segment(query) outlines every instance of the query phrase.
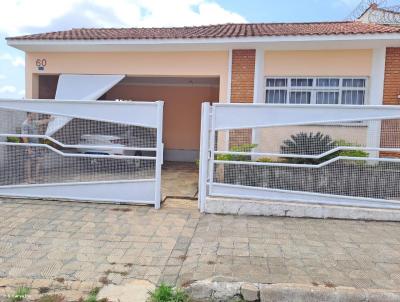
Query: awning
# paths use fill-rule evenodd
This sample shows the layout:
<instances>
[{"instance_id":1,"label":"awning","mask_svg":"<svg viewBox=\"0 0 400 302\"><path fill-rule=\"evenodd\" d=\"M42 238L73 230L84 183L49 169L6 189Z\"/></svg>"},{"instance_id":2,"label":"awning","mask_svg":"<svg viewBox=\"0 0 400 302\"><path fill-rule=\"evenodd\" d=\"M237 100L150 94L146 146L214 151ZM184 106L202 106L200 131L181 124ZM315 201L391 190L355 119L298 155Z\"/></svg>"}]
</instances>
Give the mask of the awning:
<instances>
[{"instance_id":1,"label":"awning","mask_svg":"<svg viewBox=\"0 0 400 302\"><path fill-rule=\"evenodd\" d=\"M58 81L55 99L58 100L91 100L95 101L119 82L126 76L124 75L85 75L61 74ZM55 116L53 120L49 123L46 131L46 135L50 136L66 125L73 118L61 116Z\"/></svg>"}]
</instances>

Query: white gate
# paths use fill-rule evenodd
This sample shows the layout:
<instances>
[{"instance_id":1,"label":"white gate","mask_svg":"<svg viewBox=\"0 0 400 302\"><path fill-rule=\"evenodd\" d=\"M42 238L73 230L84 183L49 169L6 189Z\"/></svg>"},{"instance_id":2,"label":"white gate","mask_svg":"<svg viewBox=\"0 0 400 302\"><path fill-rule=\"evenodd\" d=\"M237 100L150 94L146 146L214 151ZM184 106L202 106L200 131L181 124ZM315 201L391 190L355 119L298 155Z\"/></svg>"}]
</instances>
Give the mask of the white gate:
<instances>
[{"instance_id":1,"label":"white gate","mask_svg":"<svg viewBox=\"0 0 400 302\"><path fill-rule=\"evenodd\" d=\"M202 107L202 116L199 187L199 208L204 211L207 197L231 197L247 199L276 200L311 203L393 209L400 209L400 106L307 105L228 104L212 104L204 103Z\"/></svg>"},{"instance_id":2,"label":"white gate","mask_svg":"<svg viewBox=\"0 0 400 302\"><path fill-rule=\"evenodd\" d=\"M163 110L163 102L133 102L62 100L2 100L0 102L0 196L33 197L93 201L108 201L122 203L133 203L154 204L155 208L160 208L161 193L161 167L163 160L162 126Z\"/></svg>"}]
</instances>

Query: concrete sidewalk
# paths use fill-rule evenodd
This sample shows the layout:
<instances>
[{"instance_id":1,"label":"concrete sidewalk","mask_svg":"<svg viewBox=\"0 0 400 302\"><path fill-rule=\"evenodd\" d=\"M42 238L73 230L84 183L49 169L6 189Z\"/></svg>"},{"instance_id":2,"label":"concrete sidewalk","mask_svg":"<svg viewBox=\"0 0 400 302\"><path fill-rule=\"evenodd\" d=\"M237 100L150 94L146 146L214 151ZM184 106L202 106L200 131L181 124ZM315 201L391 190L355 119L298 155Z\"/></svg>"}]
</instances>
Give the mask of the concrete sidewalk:
<instances>
[{"instance_id":1,"label":"concrete sidewalk","mask_svg":"<svg viewBox=\"0 0 400 302\"><path fill-rule=\"evenodd\" d=\"M155 283L163 281L172 284L182 285L215 276L231 277L235 280L259 283L291 283L332 287L343 286L394 290L400 288L400 223L260 217L205 215L198 213L196 201L168 199L160 211L144 206L127 206L90 204L70 202L4 199L0 205L0 295L4 296L19 284L33 288L32 294L37 295L45 289L52 292L59 292L75 298L86 293L91 289L108 283L121 284L137 279L145 279Z\"/></svg>"},{"instance_id":2,"label":"concrete sidewalk","mask_svg":"<svg viewBox=\"0 0 400 302\"><path fill-rule=\"evenodd\" d=\"M191 279L199 280L215 276L226 276L233 277L239 281L270 283L330 284L334 286L349 286L357 288L373 288L400 289L400 223L288 218L207 215L201 217L188 250L180 275L181 283Z\"/></svg>"}]
</instances>

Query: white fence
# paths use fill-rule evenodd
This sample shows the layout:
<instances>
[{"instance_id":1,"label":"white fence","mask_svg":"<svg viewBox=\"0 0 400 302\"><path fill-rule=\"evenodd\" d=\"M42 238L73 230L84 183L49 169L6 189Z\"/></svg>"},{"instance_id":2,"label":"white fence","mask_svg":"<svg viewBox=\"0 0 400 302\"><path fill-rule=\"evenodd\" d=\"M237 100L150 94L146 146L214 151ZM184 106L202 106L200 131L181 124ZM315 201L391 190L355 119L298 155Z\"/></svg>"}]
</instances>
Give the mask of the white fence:
<instances>
[{"instance_id":1,"label":"white fence","mask_svg":"<svg viewBox=\"0 0 400 302\"><path fill-rule=\"evenodd\" d=\"M160 208L161 194L161 167L163 160L162 128L163 102L132 102L55 100L2 100L0 102L0 196L34 197L94 201L109 201L113 202L154 204L156 208Z\"/></svg>"},{"instance_id":2,"label":"white fence","mask_svg":"<svg viewBox=\"0 0 400 302\"><path fill-rule=\"evenodd\" d=\"M400 209L400 106L288 105L246 104L213 104L204 103L202 109L202 118L200 159L199 208L204 211L207 197L231 197L247 199L276 200L310 203Z\"/></svg>"}]
</instances>

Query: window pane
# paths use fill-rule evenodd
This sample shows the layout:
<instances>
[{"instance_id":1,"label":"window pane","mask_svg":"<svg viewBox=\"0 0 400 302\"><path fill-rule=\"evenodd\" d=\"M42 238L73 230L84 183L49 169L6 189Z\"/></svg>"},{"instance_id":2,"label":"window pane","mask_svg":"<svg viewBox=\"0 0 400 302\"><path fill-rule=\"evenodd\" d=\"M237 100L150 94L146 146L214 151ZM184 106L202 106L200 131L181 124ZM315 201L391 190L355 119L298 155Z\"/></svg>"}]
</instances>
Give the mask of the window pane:
<instances>
[{"instance_id":1,"label":"window pane","mask_svg":"<svg viewBox=\"0 0 400 302\"><path fill-rule=\"evenodd\" d=\"M281 104L286 103L287 97L287 91L285 90L267 90L266 93L266 103L270 103Z\"/></svg>"},{"instance_id":2,"label":"window pane","mask_svg":"<svg viewBox=\"0 0 400 302\"><path fill-rule=\"evenodd\" d=\"M292 104L310 104L311 96L311 92L309 91L296 91L294 92L290 92L290 97L289 102Z\"/></svg>"},{"instance_id":3,"label":"window pane","mask_svg":"<svg viewBox=\"0 0 400 302\"><path fill-rule=\"evenodd\" d=\"M343 87L365 87L365 79L343 79Z\"/></svg>"},{"instance_id":4,"label":"window pane","mask_svg":"<svg viewBox=\"0 0 400 302\"><path fill-rule=\"evenodd\" d=\"M316 95L316 103L319 104L338 104L339 96L339 92L317 92Z\"/></svg>"},{"instance_id":5,"label":"window pane","mask_svg":"<svg viewBox=\"0 0 400 302\"><path fill-rule=\"evenodd\" d=\"M338 87L339 85L340 80L337 78L318 78L316 84L317 86L322 87Z\"/></svg>"},{"instance_id":6,"label":"window pane","mask_svg":"<svg viewBox=\"0 0 400 302\"><path fill-rule=\"evenodd\" d=\"M365 91L359 90L355 90L347 91L349 90L346 90L342 91L342 104L357 105L363 105L364 103L365 95Z\"/></svg>"},{"instance_id":7,"label":"window pane","mask_svg":"<svg viewBox=\"0 0 400 302\"><path fill-rule=\"evenodd\" d=\"M291 79L291 86L296 87L312 87L313 85L313 79L301 78L294 78L296 79Z\"/></svg>"},{"instance_id":8,"label":"window pane","mask_svg":"<svg viewBox=\"0 0 400 302\"><path fill-rule=\"evenodd\" d=\"M287 79L283 78L267 78L266 81L266 86L269 87L286 87L287 85Z\"/></svg>"}]
</instances>

